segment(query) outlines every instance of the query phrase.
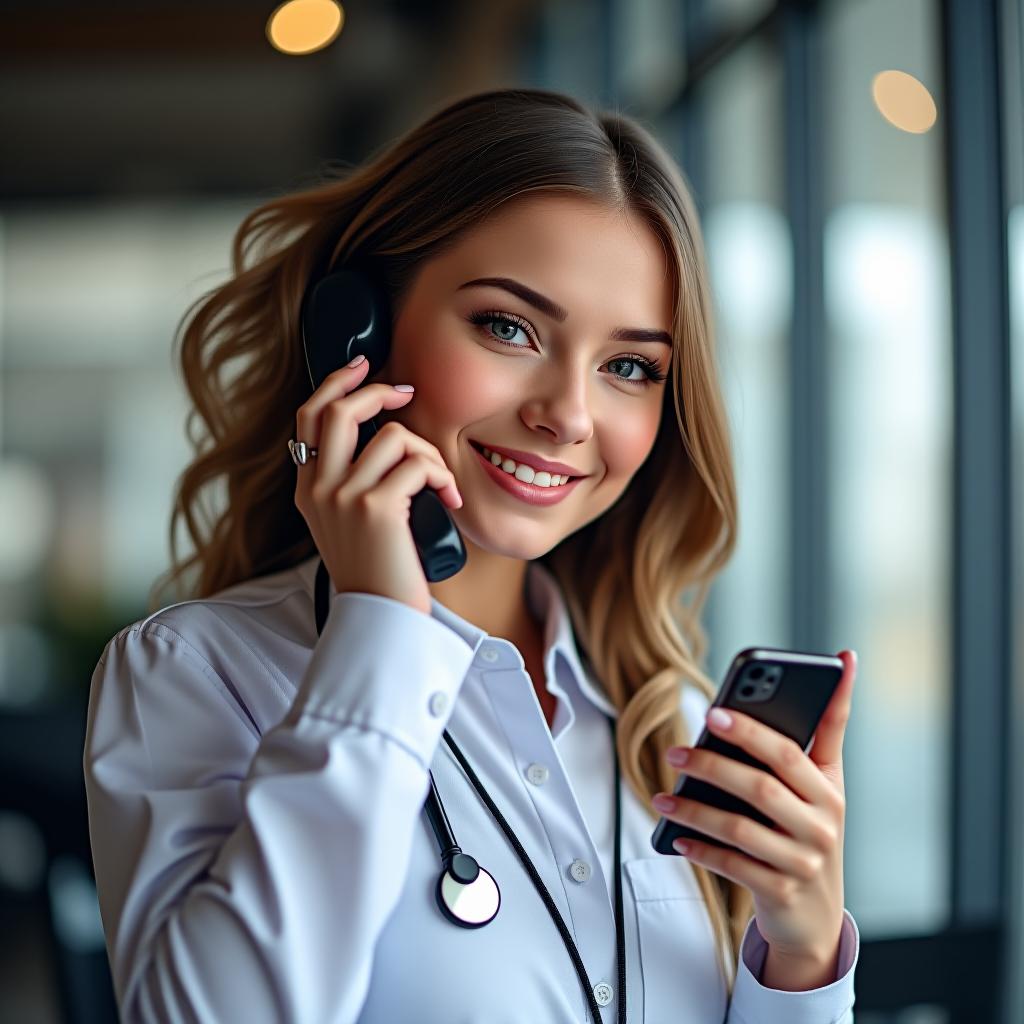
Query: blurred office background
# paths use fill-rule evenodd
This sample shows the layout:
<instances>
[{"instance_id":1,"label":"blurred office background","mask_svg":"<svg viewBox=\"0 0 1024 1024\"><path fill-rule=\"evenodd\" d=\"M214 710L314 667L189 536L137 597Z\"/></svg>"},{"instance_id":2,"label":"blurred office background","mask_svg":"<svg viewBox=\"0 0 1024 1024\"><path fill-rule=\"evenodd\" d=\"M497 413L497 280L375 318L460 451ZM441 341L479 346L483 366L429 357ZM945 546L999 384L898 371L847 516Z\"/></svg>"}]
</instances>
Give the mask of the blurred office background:
<instances>
[{"instance_id":1,"label":"blurred office background","mask_svg":"<svg viewBox=\"0 0 1024 1024\"><path fill-rule=\"evenodd\" d=\"M306 183L328 162L353 164L443 102L469 91L517 83L559 89L640 117L675 154L692 182L706 232L741 493L740 547L709 603L710 670L719 679L735 649L756 644L860 652L860 669L846 744L846 900L863 934L855 1013L858 1024L1024 1021L1023 645L1024 629L1024 124L1022 0L467 0L350 2L338 38L304 57L275 50L266 29L275 5L236 0L144 4L26 0L6 4L0 39L0 671L0 1019L17 1023L116 1020L90 863L81 762L88 680L107 639L144 613L148 588L168 564L171 487L188 458L183 387L171 357L172 334L188 303L228 273L230 236L245 213L273 193Z\"/></svg>"}]
</instances>

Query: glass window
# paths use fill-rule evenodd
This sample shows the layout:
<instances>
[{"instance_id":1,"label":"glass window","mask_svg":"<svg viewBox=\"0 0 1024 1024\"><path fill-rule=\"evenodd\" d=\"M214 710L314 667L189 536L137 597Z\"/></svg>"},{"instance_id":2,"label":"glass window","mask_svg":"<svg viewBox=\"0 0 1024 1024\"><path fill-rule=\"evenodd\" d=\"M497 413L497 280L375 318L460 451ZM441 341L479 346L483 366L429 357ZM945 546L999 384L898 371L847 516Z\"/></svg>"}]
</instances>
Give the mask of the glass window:
<instances>
[{"instance_id":1,"label":"glass window","mask_svg":"<svg viewBox=\"0 0 1024 1024\"><path fill-rule=\"evenodd\" d=\"M721 680L734 653L753 642L782 647L787 644L788 478L788 343L792 298L790 233L783 207L782 148L782 78L778 55L772 46L758 37L743 45L701 83L697 96L706 142L703 167L695 176L704 183L697 196L705 235L715 311L720 367L736 457L739 506L739 542L734 557L714 585L707 618L713 640L707 665L714 679Z\"/></svg>"},{"instance_id":2,"label":"glass window","mask_svg":"<svg viewBox=\"0 0 1024 1024\"><path fill-rule=\"evenodd\" d=\"M776 5L775 0L683 0L691 6L693 19L696 23L695 27L704 39L744 30L768 14Z\"/></svg>"},{"instance_id":3,"label":"glass window","mask_svg":"<svg viewBox=\"0 0 1024 1024\"><path fill-rule=\"evenodd\" d=\"M56 679L80 692L82 666L95 664L107 639L143 612L150 585L170 563L168 534L173 485L191 456L184 432L188 401L172 351L175 330L188 305L227 275L231 234L254 203L152 202L18 208L0 219L0 252L5 290L0 308L0 441L0 598L6 613L0 623L0 703L23 704L43 699Z\"/></svg>"},{"instance_id":4,"label":"glass window","mask_svg":"<svg viewBox=\"0 0 1024 1024\"><path fill-rule=\"evenodd\" d=\"M822 20L822 91L826 134L824 264L829 365L831 537L833 650L849 645L859 651L860 668L846 744L848 815L846 872L847 900L865 936L932 932L948 917L950 640L952 398L949 257L943 185L942 117L926 132L903 131L884 116L873 95L875 76L890 69L909 74L925 87L941 108L938 10L933 0L865 0L829 5Z\"/></svg>"}]
</instances>

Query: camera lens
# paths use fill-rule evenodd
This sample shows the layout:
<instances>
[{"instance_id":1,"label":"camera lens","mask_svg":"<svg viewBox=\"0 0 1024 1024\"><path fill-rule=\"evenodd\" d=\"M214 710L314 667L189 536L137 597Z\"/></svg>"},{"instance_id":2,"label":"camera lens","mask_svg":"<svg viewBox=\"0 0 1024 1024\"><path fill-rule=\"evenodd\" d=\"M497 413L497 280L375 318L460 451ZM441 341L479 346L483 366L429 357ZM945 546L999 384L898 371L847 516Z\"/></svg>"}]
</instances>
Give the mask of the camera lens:
<instances>
[{"instance_id":1,"label":"camera lens","mask_svg":"<svg viewBox=\"0 0 1024 1024\"><path fill-rule=\"evenodd\" d=\"M761 666L757 666L752 669L749 674L749 678L754 679L760 679L764 674L764 670Z\"/></svg>"}]
</instances>

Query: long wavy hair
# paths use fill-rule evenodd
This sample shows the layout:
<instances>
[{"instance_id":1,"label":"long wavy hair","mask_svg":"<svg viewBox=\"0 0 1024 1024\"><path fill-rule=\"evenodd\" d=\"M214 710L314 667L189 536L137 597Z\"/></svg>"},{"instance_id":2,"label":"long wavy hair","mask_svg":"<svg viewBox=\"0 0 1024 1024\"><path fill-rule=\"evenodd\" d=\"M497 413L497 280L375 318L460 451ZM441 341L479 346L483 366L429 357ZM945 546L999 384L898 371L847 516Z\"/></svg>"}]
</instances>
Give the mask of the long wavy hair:
<instances>
[{"instance_id":1,"label":"long wavy hair","mask_svg":"<svg viewBox=\"0 0 1024 1024\"><path fill-rule=\"evenodd\" d=\"M149 593L151 611L164 605L160 593L173 582L179 599L207 597L240 581L290 568L318 553L306 523L294 504L294 469L285 445L294 432L294 413L311 392L299 329L300 306L309 278L327 251L332 266L372 259L396 310L412 274L505 202L528 193L572 194L643 217L661 241L673 271L673 359L658 432L651 453L614 506L541 557L565 596L581 655L618 710L617 743L623 775L645 809L656 791L671 791L678 775L663 759L668 746L693 743L681 710L682 686L694 685L711 701L717 688L702 668L708 642L700 618L710 585L733 553L739 519L727 417L715 365L711 301L697 212L681 169L644 126L620 112L592 111L569 96L547 90L518 88L483 92L454 101L355 168L321 170L311 186L264 202L244 218L232 240L232 277L195 300L181 319L180 365L192 404L185 430L195 456L177 480L170 529L172 564ZM693 864L716 937L716 953L731 998L740 940L754 909L748 889ZM195 550L184 560L177 553L176 526L183 518ZM204 515L203 491L221 499Z\"/></svg>"}]
</instances>

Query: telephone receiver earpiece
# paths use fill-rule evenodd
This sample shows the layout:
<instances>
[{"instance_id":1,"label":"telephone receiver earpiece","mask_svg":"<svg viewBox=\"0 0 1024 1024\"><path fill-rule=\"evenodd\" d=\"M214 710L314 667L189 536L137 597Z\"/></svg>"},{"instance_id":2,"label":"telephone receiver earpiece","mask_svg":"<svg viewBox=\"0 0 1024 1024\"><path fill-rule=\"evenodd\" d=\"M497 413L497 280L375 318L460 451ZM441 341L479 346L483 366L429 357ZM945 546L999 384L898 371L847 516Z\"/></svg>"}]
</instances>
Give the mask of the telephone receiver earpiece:
<instances>
[{"instance_id":1,"label":"telephone receiver earpiece","mask_svg":"<svg viewBox=\"0 0 1024 1024\"><path fill-rule=\"evenodd\" d=\"M391 320L390 303L380 283L367 271L350 267L323 276L315 275L303 298L301 316L301 335L311 384L314 392L329 374L344 366L360 353L369 360L369 372L360 385L366 384L388 360L391 344ZM426 579L434 583L451 577L464 566L466 559L464 543L443 501L434 489L426 487L411 499L410 528ZM354 458L358 457L378 430L372 418L360 424Z\"/></svg>"}]
</instances>

